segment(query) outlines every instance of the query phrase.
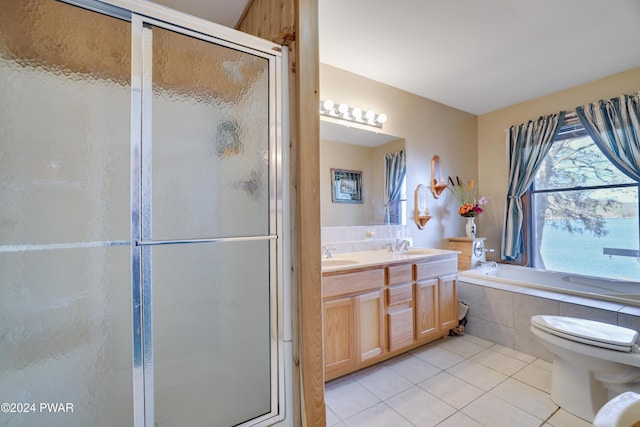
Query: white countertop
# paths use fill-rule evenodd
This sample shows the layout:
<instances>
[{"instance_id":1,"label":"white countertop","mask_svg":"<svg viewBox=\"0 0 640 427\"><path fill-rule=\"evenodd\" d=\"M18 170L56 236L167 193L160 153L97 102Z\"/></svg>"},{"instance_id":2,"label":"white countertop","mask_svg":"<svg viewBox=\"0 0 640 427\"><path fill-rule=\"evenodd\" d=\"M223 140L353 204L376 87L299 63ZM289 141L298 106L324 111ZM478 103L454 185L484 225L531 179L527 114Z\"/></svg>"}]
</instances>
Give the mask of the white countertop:
<instances>
[{"instance_id":1,"label":"white countertop","mask_svg":"<svg viewBox=\"0 0 640 427\"><path fill-rule=\"evenodd\" d=\"M336 254L330 258L322 257L322 273L363 268L379 265L386 265L398 263L404 263L408 261L413 261L444 258L448 258L452 256L456 256L461 252L453 250L412 247L405 251L391 252L385 249L383 250L378 250Z\"/></svg>"}]
</instances>

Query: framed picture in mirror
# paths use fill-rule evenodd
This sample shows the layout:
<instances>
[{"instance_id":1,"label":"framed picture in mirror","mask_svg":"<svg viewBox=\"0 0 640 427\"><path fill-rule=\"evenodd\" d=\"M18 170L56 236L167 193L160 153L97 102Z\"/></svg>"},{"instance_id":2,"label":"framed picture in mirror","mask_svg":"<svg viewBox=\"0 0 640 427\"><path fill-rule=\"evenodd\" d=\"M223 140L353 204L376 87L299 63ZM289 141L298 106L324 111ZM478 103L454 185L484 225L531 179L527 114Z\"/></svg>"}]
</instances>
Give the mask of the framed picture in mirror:
<instances>
[{"instance_id":1,"label":"framed picture in mirror","mask_svg":"<svg viewBox=\"0 0 640 427\"><path fill-rule=\"evenodd\" d=\"M362 194L362 171L344 170L331 168L332 198L332 202L337 203L363 203Z\"/></svg>"}]
</instances>

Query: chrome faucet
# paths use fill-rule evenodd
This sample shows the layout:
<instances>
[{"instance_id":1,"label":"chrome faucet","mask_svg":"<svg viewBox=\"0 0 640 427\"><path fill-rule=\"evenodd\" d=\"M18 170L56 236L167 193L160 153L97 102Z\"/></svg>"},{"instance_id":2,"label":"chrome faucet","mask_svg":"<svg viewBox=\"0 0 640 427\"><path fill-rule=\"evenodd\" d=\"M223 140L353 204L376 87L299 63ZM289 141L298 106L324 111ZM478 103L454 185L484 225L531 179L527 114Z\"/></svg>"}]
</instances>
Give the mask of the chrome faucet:
<instances>
[{"instance_id":1,"label":"chrome faucet","mask_svg":"<svg viewBox=\"0 0 640 427\"><path fill-rule=\"evenodd\" d=\"M498 268L498 264L494 261L477 261L476 266L477 267L483 267L488 266L491 268Z\"/></svg>"},{"instance_id":2,"label":"chrome faucet","mask_svg":"<svg viewBox=\"0 0 640 427\"><path fill-rule=\"evenodd\" d=\"M323 245L322 252L326 257L327 259L331 259L333 257L331 252L332 250L336 250L336 248L331 248Z\"/></svg>"},{"instance_id":3,"label":"chrome faucet","mask_svg":"<svg viewBox=\"0 0 640 427\"><path fill-rule=\"evenodd\" d=\"M384 245L389 247L389 252L397 252L404 251L408 250L409 242L409 241L405 239L401 240L400 239L396 239L395 243L386 243L388 244Z\"/></svg>"}]
</instances>

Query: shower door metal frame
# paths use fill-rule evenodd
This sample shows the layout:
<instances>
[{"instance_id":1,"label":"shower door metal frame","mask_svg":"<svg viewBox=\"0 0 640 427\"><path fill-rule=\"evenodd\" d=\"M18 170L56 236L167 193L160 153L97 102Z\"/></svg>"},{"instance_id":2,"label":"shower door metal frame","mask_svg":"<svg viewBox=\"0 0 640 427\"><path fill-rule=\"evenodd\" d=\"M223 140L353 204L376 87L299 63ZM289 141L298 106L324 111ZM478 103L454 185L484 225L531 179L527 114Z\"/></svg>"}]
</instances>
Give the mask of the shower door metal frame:
<instances>
[{"instance_id":1,"label":"shower door metal frame","mask_svg":"<svg viewBox=\"0 0 640 427\"><path fill-rule=\"evenodd\" d=\"M269 293L271 389L271 412L242 424L254 426L269 425L284 418L283 304L282 236L283 223L282 136L281 128L282 96L282 55L279 47L268 52L218 38L213 35L194 31L159 20L133 13L132 18L132 111L140 111L140 117L132 117L132 246L134 309L134 407L135 425L154 426L153 350L152 309L151 247L161 245L186 244L265 240L269 241L270 289ZM153 113L151 109L152 87L151 77L152 51L152 33L154 27L162 28L207 42L268 59L269 77L269 228L268 235L237 237L209 237L185 240L154 240L151 236L151 154L152 140L151 129ZM144 402L144 413L140 412L140 401Z\"/></svg>"},{"instance_id":2,"label":"shower door metal frame","mask_svg":"<svg viewBox=\"0 0 640 427\"><path fill-rule=\"evenodd\" d=\"M289 201L283 188L286 182L288 151L283 142L287 134L286 125L288 119L287 76L281 64L287 59L287 48L257 37L151 3L134 0L57 0L131 22L131 166L131 242L133 337L133 405L135 427L154 427L153 350L152 324L151 265L147 255L153 245L209 243L256 240L269 240L269 272L270 371L271 385L270 412L240 425L265 426L283 420L285 416L284 355L285 330L284 325L284 312L288 310L283 298L285 254L289 246L286 234L283 230ZM151 203L142 194L150 194L151 186L151 82L142 76L151 67L152 27L160 27L211 43L268 59L269 73L269 167L269 235L228 238L208 237L200 239L153 241L150 234Z\"/></svg>"}]
</instances>

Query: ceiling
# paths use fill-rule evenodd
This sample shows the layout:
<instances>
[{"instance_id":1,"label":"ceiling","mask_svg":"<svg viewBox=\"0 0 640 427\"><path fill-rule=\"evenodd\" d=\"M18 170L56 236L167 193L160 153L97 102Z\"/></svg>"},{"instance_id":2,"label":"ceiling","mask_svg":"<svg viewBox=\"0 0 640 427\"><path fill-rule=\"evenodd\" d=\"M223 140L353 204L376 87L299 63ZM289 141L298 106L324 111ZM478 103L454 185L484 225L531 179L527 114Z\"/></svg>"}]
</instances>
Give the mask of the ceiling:
<instances>
[{"instance_id":1,"label":"ceiling","mask_svg":"<svg viewBox=\"0 0 640 427\"><path fill-rule=\"evenodd\" d=\"M640 66L640 0L536 0L532 1L512 0L319 0L320 61L467 112L479 115ZM159 0L158 2L233 28L244 10L247 0Z\"/></svg>"}]
</instances>

